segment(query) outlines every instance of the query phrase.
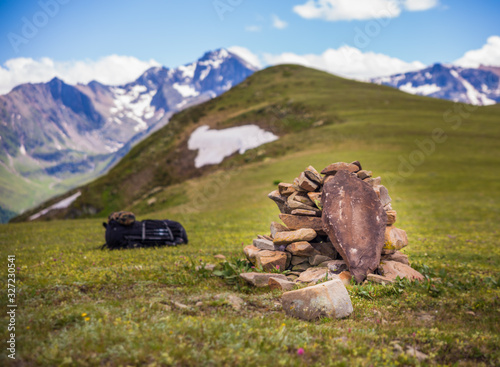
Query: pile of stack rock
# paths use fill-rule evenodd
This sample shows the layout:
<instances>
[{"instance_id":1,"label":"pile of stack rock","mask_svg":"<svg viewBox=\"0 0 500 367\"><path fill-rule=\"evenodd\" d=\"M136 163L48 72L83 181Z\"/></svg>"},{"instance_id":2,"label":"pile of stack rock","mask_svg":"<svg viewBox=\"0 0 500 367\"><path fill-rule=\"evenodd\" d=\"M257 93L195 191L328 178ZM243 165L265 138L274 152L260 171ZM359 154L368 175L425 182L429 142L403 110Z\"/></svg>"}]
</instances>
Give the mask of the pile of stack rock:
<instances>
[{"instance_id":1,"label":"pile of stack rock","mask_svg":"<svg viewBox=\"0 0 500 367\"><path fill-rule=\"evenodd\" d=\"M279 183L278 189L268 195L277 205L281 213L279 216L284 225L273 221L270 227L270 234L258 236L251 245L244 248L245 255L257 267L267 271L276 270L288 270L286 277L268 274L267 278L260 276L260 285L285 290L293 289L297 283L313 284L322 279L327 279L334 274L339 274L342 281L348 285L352 275L357 283L367 280L385 284L393 282L397 276L414 280L422 280L423 276L409 266L408 257L398 251L408 244L406 232L394 226L398 214L393 210L388 190L381 183L381 177L373 178L371 171L363 170L359 161L350 163L338 162L330 165L318 173L311 165L291 183ZM244 275L251 284L258 273Z\"/></svg>"}]
</instances>

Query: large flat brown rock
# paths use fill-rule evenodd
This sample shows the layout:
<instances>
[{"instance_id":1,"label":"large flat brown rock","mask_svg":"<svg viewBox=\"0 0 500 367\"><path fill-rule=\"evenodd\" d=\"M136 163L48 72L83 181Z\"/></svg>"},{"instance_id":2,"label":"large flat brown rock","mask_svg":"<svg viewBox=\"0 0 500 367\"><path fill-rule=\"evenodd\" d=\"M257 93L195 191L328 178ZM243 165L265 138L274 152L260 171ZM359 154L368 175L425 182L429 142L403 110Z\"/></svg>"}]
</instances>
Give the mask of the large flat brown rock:
<instances>
[{"instance_id":1,"label":"large flat brown rock","mask_svg":"<svg viewBox=\"0 0 500 367\"><path fill-rule=\"evenodd\" d=\"M378 266L384 244L384 237L386 228L387 216L379 199L372 187L355 176L350 174L348 170L340 170L324 184L322 193L323 213L322 217L323 227L337 251L347 263L351 273L358 283L364 281L368 273L372 273Z\"/></svg>"}]
</instances>

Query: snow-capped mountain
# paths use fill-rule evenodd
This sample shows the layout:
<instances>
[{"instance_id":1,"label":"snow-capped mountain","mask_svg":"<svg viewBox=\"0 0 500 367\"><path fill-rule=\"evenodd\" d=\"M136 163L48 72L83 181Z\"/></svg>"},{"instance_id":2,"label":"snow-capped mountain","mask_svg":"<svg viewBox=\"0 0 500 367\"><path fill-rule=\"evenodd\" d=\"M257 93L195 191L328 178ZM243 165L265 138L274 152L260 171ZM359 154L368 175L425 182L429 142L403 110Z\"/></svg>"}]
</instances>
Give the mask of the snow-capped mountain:
<instances>
[{"instance_id":1,"label":"snow-capped mountain","mask_svg":"<svg viewBox=\"0 0 500 367\"><path fill-rule=\"evenodd\" d=\"M494 67L464 68L456 66L439 64L439 63L422 70L371 79L374 83L392 86L408 93L450 100L457 102L479 105L490 105L500 102L500 67Z\"/></svg>"},{"instance_id":2,"label":"snow-capped mountain","mask_svg":"<svg viewBox=\"0 0 500 367\"><path fill-rule=\"evenodd\" d=\"M0 207L20 211L64 190L82 183L105 172L137 142L152 132L166 125L173 114L192 105L200 103L220 95L255 72L256 68L235 54L223 49L205 53L198 61L173 69L154 67L149 69L135 81L121 86L110 86L94 81L87 84L69 85L56 78L46 83L18 85L9 93L0 97L0 169L3 177L8 174L16 176L22 180L5 180L14 184L0 184ZM27 187L33 187L43 182L43 191L38 187L33 192L45 192L41 197L32 194L32 200L24 201L21 206L16 198L16 186L15 182L20 182Z\"/></svg>"}]
</instances>

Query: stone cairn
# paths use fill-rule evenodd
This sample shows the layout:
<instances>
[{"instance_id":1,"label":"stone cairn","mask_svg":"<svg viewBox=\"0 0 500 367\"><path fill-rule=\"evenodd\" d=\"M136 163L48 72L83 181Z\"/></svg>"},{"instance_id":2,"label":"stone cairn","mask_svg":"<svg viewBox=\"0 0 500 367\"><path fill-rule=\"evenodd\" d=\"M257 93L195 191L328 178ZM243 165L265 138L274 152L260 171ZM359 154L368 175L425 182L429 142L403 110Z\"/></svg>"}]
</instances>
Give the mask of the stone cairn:
<instances>
[{"instance_id":1,"label":"stone cairn","mask_svg":"<svg viewBox=\"0 0 500 367\"><path fill-rule=\"evenodd\" d=\"M328 292L328 282L314 286L317 282L324 280L335 281L334 287L341 295L345 307L329 313L322 308L313 312L314 307L305 306L311 301L309 294L305 303L303 291L299 301L285 301L290 298L295 299L294 294L305 289L288 292L283 295L282 303L286 312L304 319L326 316L345 317L353 311L345 286L349 284L352 276L358 284L366 280L383 284L393 283L397 277L423 281L423 276L409 266L408 256L398 251L409 244L406 232L394 226L398 214L393 209L387 188L382 185L380 176L373 179L371 171L363 170L359 161L333 163L319 173L310 165L291 183L280 183L277 189L267 196L276 203L280 211L279 217L284 224L272 221L269 235L258 235L251 245L244 248L245 255L256 267L268 272L275 270L288 270L287 275L272 273L247 273L240 275L251 284L289 291L301 285L314 285L307 292ZM316 288L323 285L325 289Z\"/></svg>"}]
</instances>

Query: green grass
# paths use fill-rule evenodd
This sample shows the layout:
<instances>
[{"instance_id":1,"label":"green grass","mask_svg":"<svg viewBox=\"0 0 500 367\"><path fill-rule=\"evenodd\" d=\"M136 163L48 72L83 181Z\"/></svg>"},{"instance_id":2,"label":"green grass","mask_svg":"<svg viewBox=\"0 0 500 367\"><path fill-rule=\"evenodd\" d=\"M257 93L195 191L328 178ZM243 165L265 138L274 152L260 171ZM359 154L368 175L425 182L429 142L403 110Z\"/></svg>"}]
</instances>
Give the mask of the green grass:
<instances>
[{"instance_id":1,"label":"green grass","mask_svg":"<svg viewBox=\"0 0 500 367\"><path fill-rule=\"evenodd\" d=\"M296 125L277 141L231 158L207 175L169 186L163 185L154 193L146 191L123 207L137 212L140 218L170 218L184 223L190 238L190 245L174 248L101 251L97 248L104 240L102 218L0 225L1 262L6 275L8 254L16 254L18 270L17 360L12 365L80 365L150 365L269 366L329 365L338 366L420 365L417 360L406 354L397 355L391 342L416 348L430 357L422 365L489 366L500 365L500 236L498 222L500 211L500 109L497 105L466 112L463 105L407 95L392 89L339 80L324 99L320 93L308 102L315 115L311 120L299 107L327 74L312 72L315 84L293 78L295 67L275 76L290 82L286 90L270 84L241 86L237 103L229 93L206 107L205 116L196 109L184 112L201 121L212 118L215 110L227 113L233 108L241 109L257 90L277 98L296 82L303 83L304 96L296 92L292 113L301 121L324 120L324 125L293 132ZM320 170L331 162L359 160L388 186L398 218L396 226L407 231L410 243L403 251L409 255L413 266L429 278L422 284L399 283L394 286L352 285L349 289L355 312L345 320L325 319L307 322L286 317L279 304L280 293L250 288L241 283L234 285L195 269L196 264L217 263L213 256L221 253L231 260L243 257L242 247L259 234L268 234L270 221L278 219L278 209L266 196L278 181L289 182L310 164ZM448 137L409 172L399 162L416 157L420 142L431 138L434 128L441 128ZM141 162L158 147L139 145L119 169L133 170L134 162ZM273 111L260 112L259 106L244 113L262 115L261 124L271 124ZM247 304L237 312L223 295L240 296ZM446 113L462 107L452 117L463 115L461 127ZM1 303L3 315L7 299L4 293ZM177 308L172 302L184 303L188 308ZM4 350L0 363L9 363ZM5 331L7 318L3 317L1 328ZM304 348L304 356L297 355L298 348ZM160 139L164 131L152 139Z\"/></svg>"},{"instance_id":2,"label":"green grass","mask_svg":"<svg viewBox=\"0 0 500 367\"><path fill-rule=\"evenodd\" d=\"M409 232L410 244L406 249L414 265L431 279L425 284L402 284L396 287L370 286L353 286L349 288L355 312L347 319L306 322L286 317L278 304L280 294L225 284L223 280L195 271L191 262L218 263L212 256L221 252L229 258L242 258L242 244L247 244L259 233L267 233L270 220L277 220L278 211L266 196L277 178L289 181L310 163L320 169L330 161L363 158L365 167L384 177L394 174L387 163L387 151L367 142L362 151L354 142L339 151L335 145L313 153L301 152L249 165L234 172L221 172L187 182L184 188L185 202L161 210L161 198L180 191L175 186L158 193L158 211L141 217L178 219L184 223L190 236L190 245L174 248L129 250L109 252L96 249L103 241L103 230L98 219L9 225L0 227L3 260L9 254L16 254L18 270L18 365L214 365L346 365L418 365L417 361L406 355L396 356L390 342L397 341L402 347L413 346L429 356L428 364L459 365L497 365L500 361L498 349L500 317L498 213L499 194L491 162L463 151L450 158L438 153L429 158L430 162L403 183L394 186L391 192L399 218L397 225ZM247 302L242 311L236 311L226 302L216 298L221 294L236 294ZM186 310L171 306L174 301L189 305ZM305 348L304 356L296 355L297 348ZM443 144L443 152L452 147Z\"/></svg>"}]
</instances>

